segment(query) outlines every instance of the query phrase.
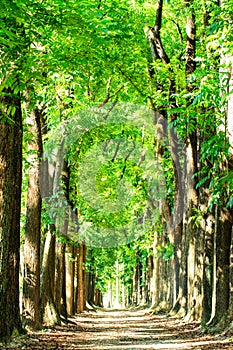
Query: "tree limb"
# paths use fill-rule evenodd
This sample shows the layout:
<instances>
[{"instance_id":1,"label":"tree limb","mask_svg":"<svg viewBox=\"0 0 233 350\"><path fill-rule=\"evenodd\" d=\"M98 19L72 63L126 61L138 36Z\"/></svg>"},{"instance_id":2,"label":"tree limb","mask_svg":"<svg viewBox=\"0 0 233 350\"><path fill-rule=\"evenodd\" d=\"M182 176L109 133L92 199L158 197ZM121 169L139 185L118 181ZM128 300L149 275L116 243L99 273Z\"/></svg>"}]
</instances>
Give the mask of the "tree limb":
<instances>
[{"instance_id":1,"label":"tree limb","mask_svg":"<svg viewBox=\"0 0 233 350\"><path fill-rule=\"evenodd\" d=\"M172 20L172 22L176 25L177 31L179 35L180 41L182 44L183 40L183 36L179 25L176 21Z\"/></svg>"},{"instance_id":2,"label":"tree limb","mask_svg":"<svg viewBox=\"0 0 233 350\"><path fill-rule=\"evenodd\" d=\"M102 107L109 102L109 100L117 95L125 86L125 84L122 86L115 92L111 95L110 94L110 85L111 77L110 80L107 85L107 96L103 102L99 104L98 108L101 108Z\"/></svg>"},{"instance_id":3,"label":"tree limb","mask_svg":"<svg viewBox=\"0 0 233 350\"><path fill-rule=\"evenodd\" d=\"M160 32L162 24L162 16L163 4L163 0L158 0L158 5L156 13L156 19L154 27L150 27L150 32L147 37L148 40L151 48L153 58L156 60L159 59L163 62L169 65L170 61L170 60L163 47L160 35Z\"/></svg>"},{"instance_id":4,"label":"tree limb","mask_svg":"<svg viewBox=\"0 0 233 350\"><path fill-rule=\"evenodd\" d=\"M162 23L162 14L163 4L163 0L158 0L158 5L156 15L156 19L154 27L158 32L160 31Z\"/></svg>"}]
</instances>

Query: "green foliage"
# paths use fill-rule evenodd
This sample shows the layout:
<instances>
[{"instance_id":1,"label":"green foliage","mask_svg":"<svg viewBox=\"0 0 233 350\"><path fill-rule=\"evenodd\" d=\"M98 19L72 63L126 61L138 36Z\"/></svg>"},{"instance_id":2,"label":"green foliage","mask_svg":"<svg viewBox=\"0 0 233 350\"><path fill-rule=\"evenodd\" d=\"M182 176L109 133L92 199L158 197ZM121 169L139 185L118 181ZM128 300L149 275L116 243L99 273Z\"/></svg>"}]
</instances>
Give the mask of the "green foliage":
<instances>
[{"instance_id":1,"label":"green foliage","mask_svg":"<svg viewBox=\"0 0 233 350\"><path fill-rule=\"evenodd\" d=\"M118 254L118 250L115 248L110 248L106 249L100 248L91 248L87 257L86 269L91 272L95 274L96 278L96 288L104 292L107 290L108 280L113 281L116 275L115 265L117 258Z\"/></svg>"},{"instance_id":2,"label":"green foliage","mask_svg":"<svg viewBox=\"0 0 233 350\"><path fill-rule=\"evenodd\" d=\"M169 260L173 258L174 254L174 248L175 248L174 244L169 243L165 245L157 245L156 247L157 255L162 257L162 259L167 260Z\"/></svg>"},{"instance_id":3,"label":"green foliage","mask_svg":"<svg viewBox=\"0 0 233 350\"><path fill-rule=\"evenodd\" d=\"M132 221L132 218L139 217L146 204L148 193L148 184L145 178L145 175L140 167L129 159L127 159L134 147L132 149L132 142L142 144L142 136L139 131L129 126L115 125L108 125L103 128L93 128L74 143L70 151L69 162L73 170L71 178L71 188L74 188L75 193L70 192L75 204L79 209L80 218L91 220L95 226L100 227L112 228L125 225ZM104 161L98 170L95 179L95 184L99 197L104 201L108 201L113 203L119 200L118 196L123 196L123 193L119 192L119 183L124 182L126 187L130 184L131 188L130 193L130 203L127 198L124 206L116 212L105 212L97 209L82 196L82 191L78 189L78 197L76 187L72 185L76 183L78 175L84 177L83 173L79 174L80 163L84 160L91 148L99 144L103 144L103 155L105 154L104 149L108 149L108 154L111 153L113 157ZM118 153L122 147L122 140L130 140L130 147L128 152L124 158L119 158ZM147 142L146 147L153 149L153 141L150 135L144 137L144 143ZM118 140L118 143L112 142L112 140Z\"/></svg>"},{"instance_id":4,"label":"green foliage","mask_svg":"<svg viewBox=\"0 0 233 350\"><path fill-rule=\"evenodd\" d=\"M138 240L131 243L127 245L113 248L94 248L90 247L88 250L86 267L87 271L94 273L96 276L96 285L104 294L107 290L109 281L114 283L117 273L119 278L126 288L131 288L132 281L135 268L137 261L139 261L142 267L142 270L146 270L148 257L152 254L152 249L151 249L153 237L152 231L150 234L142 235ZM118 260L119 271L116 270L116 263ZM167 256L169 254L167 251Z\"/></svg>"},{"instance_id":5,"label":"green foliage","mask_svg":"<svg viewBox=\"0 0 233 350\"><path fill-rule=\"evenodd\" d=\"M183 1L168 0L164 5L161 38L165 49L170 59L170 63L166 64L158 60L152 62L150 49L146 36L155 20L155 1L121 0L116 3L112 1L87 0L83 2L70 0L64 2L47 0L37 2L29 0L19 0L15 1L3 0L1 4L0 25L0 44L1 56L0 65L1 85L0 96L5 97L21 95L22 103L25 99L25 90L30 85L35 90L32 99L34 106L42 111L46 121L47 134L44 138L45 151L49 153L49 141L60 142L54 133L61 124L74 118L82 124L82 110L108 102L128 102L140 105L147 105L149 97L158 110L164 112L170 126L174 127L185 143L187 136L197 131L199 139L199 170L196 176L199 190L202 186L208 186L211 194L210 206L218 202L229 207L233 207L233 176L227 165L230 160L232 151L227 137L226 108L228 80L225 64L220 64L220 58L232 54L232 32L233 0L221 2L221 7L214 1L201 2L197 0L192 1L192 8L195 12L197 25L196 70L186 78L185 70L186 50L185 30L187 11ZM132 189L131 201L126 207L113 214L103 213L94 208L84 200L78 186L79 170L83 160L97 143L108 144L116 149L116 144L110 144L110 139L122 138L137 143L143 144L153 152L154 148L154 139L148 134L144 140L136 129L119 124L112 126L91 129L74 142L67 157L71 172L70 183L70 196L75 208L78 208L79 220L89 220L102 227L110 228L126 224L133 218L138 218L145 207L148 196L148 185L139 166L131 161L121 158L104 161L96 175L96 187L101 199L115 202L118 195L117 188L118 180L123 176L128 189ZM154 233L152 227L146 227L145 233L139 232L140 238L128 246L105 250L93 247L88 263L91 269L96 272L98 287L104 291L108 279L114 279L114 265L117 258L122 267L122 280L130 285L134 266L139 258L144 269L150 252ZM167 197L172 210L174 205L174 174L171 156L169 151L164 153L161 165L165 174ZM27 144L30 140L30 134L25 128L24 135L24 174L22 204L23 212L26 205L26 197L28 157ZM0 98L1 106L0 122L14 123L15 106L4 106ZM157 247L158 254L166 260L172 258L175 248L170 244ZM44 232L55 220L48 215L45 203L42 215L42 228ZM57 205L57 214L61 214L62 202ZM197 212L197 225L203 213ZM192 91L187 91L187 84L192 84ZM153 213L156 219L160 225L158 213ZM154 69L154 73L151 77L147 71ZM22 214L22 226L25 225L25 218ZM174 85L171 92L171 81Z\"/></svg>"}]
</instances>

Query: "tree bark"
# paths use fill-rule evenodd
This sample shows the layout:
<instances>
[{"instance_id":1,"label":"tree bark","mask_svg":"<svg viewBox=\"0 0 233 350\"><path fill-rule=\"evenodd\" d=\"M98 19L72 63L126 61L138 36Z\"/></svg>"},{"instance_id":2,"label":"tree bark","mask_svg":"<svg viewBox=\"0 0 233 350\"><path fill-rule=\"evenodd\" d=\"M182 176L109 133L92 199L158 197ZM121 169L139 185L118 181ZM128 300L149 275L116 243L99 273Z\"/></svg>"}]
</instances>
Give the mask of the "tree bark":
<instances>
[{"instance_id":1,"label":"tree bark","mask_svg":"<svg viewBox=\"0 0 233 350\"><path fill-rule=\"evenodd\" d=\"M85 249L86 249L83 243L79 243L77 259L77 312L79 313L84 311L86 307L86 301L85 297L86 293L85 291L86 283L84 267L85 257Z\"/></svg>"},{"instance_id":2,"label":"tree bark","mask_svg":"<svg viewBox=\"0 0 233 350\"><path fill-rule=\"evenodd\" d=\"M174 265L169 267L173 276L171 279L170 289L172 289L172 293L170 295L169 303L176 304L177 306L181 298L178 298L179 292L185 289L185 288L180 289L180 281L179 277L180 273L182 232L183 210L184 203L183 192L183 181L180 160L178 152L178 139L173 128L168 133L167 126L168 122L167 117L166 107L162 106L155 106L151 98L150 100L158 131L157 133L158 145L157 153L159 158L163 159L165 151L170 140L169 149L173 164L175 189L174 198L174 214L172 216L170 207L167 198L162 205L164 208L162 216L165 224L164 231L165 237L168 233L168 243L174 244L174 257L172 263ZM158 1L157 6L155 25L154 26L147 37L152 51L152 57L155 62L159 60L166 65L170 64L170 59L164 49L161 41L160 33L162 22L163 1ZM176 84L171 72L171 77L168 78L170 82L169 101L171 109L177 106L173 96L176 92L175 88ZM150 77L153 78L155 72L153 68L149 69ZM173 122L177 119L177 115L173 114L170 121ZM163 89L159 82L156 83L156 89ZM165 144L164 139L166 139Z\"/></svg>"},{"instance_id":3,"label":"tree bark","mask_svg":"<svg viewBox=\"0 0 233 350\"><path fill-rule=\"evenodd\" d=\"M66 246L64 243L58 242L56 244L56 254L55 273L55 303L59 314L61 313L62 299L62 294L64 279L65 268L64 261L65 263L64 258Z\"/></svg>"},{"instance_id":4,"label":"tree bark","mask_svg":"<svg viewBox=\"0 0 233 350\"><path fill-rule=\"evenodd\" d=\"M92 264L94 263L94 259L93 256L92 251L91 249L87 251L90 261L90 265L87 267L89 268L87 274L87 296L86 296L88 304L91 306L95 305L94 304L95 286L95 275L94 273Z\"/></svg>"},{"instance_id":5,"label":"tree bark","mask_svg":"<svg viewBox=\"0 0 233 350\"><path fill-rule=\"evenodd\" d=\"M203 220L202 219L203 225L202 230L206 231L205 232L204 253L204 257L203 266L204 264L203 273L203 294L202 315L202 323L205 324L210 320L212 309L212 304L213 282L213 258L214 236L214 216L213 212L208 212ZM206 196L203 197L204 201L205 199L204 206L206 207L208 202ZM205 194L210 192L205 187Z\"/></svg>"},{"instance_id":6,"label":"tree bark","mask_svg":"<svg viewBox=\"0 0 233 350\"><path fill-rule=\"evenodd\" d=\"M228 310L230 297L230 269L229 271L230 261L231 235L232 231L232 212L229 210L221 206L216 206L216 215L215 219L216 225L215 229L214 252L214 267L213 286L212 309L212 313L211 318L208 324L209 326L214 327L219 321L220 323L222 317L225 316Z\"/></svg>"},{"instance_id":7,"label":"tree bark","mask_svg":"<svg viewBox=\"0 0 233 350\"><path fill-rule=\"evenodd\" d=\"M22 327L20 318L19 301L19 274L20 252L20 218L21 196L22 170L22 113L19 93L15 98L14 92L9 88L5 93L5 97L1 97L1 118L4 118L10 106L15 108L15 112L8 115L13 121L0 121L0 214L0 339L9 338L14 331L21 331Z\"/></svg>"},{"instance_id":8,"label":"tree bark","mask_svg":"<svg viewBox=\"0 0 233 350\"><path fill-rule=\"evenodd\" d=\"M62 283L61 300L61 305L60 314L67 319L67 304L66 287L66 262L65 258L66 254L65 255L66 249L66 244L63 244L62 261Z\"/></svg>"},{"instance_id":9,"label":"tree bark","mask_svg":"<svg viewBox=\"0 0 233 350\"><path fill-rule=\"evenodd\" d=\"M74 302L74 288L75 268L75 247L71 245L67 246L68 251L66 254L66 294L67 308L67 312L69 316L70 316L74 315L75 311Z\"/></svg>"},{"instance_id":10,"label":"tree bark","mask_svg":"<svg viewBox=\"0 0 233 350\"><path fill-rule=\"evenodd\" d=\"M41 313L44 326L52 326L56 324L60 324L61 323L59 314L57 310L54 297L55 279L55 259L56 261L55 248L56 244L55 229L54 225L50 225L50 231L47 232L46 238L43 255L42 272L41 295Z\"/></svg>"},{"instance_id":11,"label":"tree bark","mask_svg":"<svg viewBox=\"0 0 233 350\"><path fill-rule=\"evenodd\" d=\"M190 115L187 127L187 155L186 159L187 165L187 195L186 199L187 203L186 230L187 239L189 243L188 254L188 259L187 263L188 267L188 283L187 287L188 297L188 312L187 319L197 320L201 318L202 314L202 292L203 278L204 230L198 230L193 219L197 213L199 206L199 195L197 189L197 176L193 177L198 171L198 155L197 148L198 144L197 131L192 129L192 116ZM196 27L194 11L192 5L192 0L186 0L186 8L188 12L186 23L186 78L196 70ZM193 92L194 88L191 83L187 83L187 92L191 94ZM191 103L191 96L187 101L187 111L190 107Z\"/></svg>"},{"instance_id":12,"label":"tree bark","mask_svg":"<svg viewBox=\"0 0 233 350\"><path fill-rule=\"evenodd\" d=\"M28 173L29 178L28 183L28 187L26 213L26 226L25 233L24 256L23 287L23 314L24 322L29 326L35 329L39 329L41 325L40 314L39 310L40 306L40 248L41 226L41 211L42 201L40 191L39 173L40 171L40 160L42 156L42 136L41 131L40 116L38 110L32 109L30 114L26 119L26 123L28 127L28 131L33 135L27 151L33 153L30 158L30 167ZM26 106L30 110L30 102L29 100ZM28 93L27 98L29 99Z\"/></svg>"}]
</instances>

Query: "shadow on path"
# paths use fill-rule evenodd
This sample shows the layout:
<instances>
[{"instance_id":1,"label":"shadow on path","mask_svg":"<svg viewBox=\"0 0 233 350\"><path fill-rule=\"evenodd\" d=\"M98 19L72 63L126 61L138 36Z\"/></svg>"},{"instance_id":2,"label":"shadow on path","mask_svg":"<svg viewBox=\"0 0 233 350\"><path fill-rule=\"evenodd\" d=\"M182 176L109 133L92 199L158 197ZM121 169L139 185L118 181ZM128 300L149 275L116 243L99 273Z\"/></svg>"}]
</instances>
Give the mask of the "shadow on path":
<instances>
[{"instance_id":1,"label":"shadow on path","mask_svg":"<svg viewBox=\"0 0 233 350\"><path fill-rule=\"evenodd\" d=\"M201 336L200 331L199 324L195 323L186 323L176 318L167 318L164 316L155 316L150 314L148 310L103 310L96 312L87 312L69 320L73 322L66 325L52 328L39 333L31 333L28 339L18 339L9 346L1 347L3 349L29 349L33 350L62 349L67 350L74 349L81 350L94 349L98 350L119 349L123 350L140 349L161 349L165 350L172 349L196 349L200 350L225 349L233 349L233 343L229 338L214 337L209 335Z\"/></svg>"}]
</instances>

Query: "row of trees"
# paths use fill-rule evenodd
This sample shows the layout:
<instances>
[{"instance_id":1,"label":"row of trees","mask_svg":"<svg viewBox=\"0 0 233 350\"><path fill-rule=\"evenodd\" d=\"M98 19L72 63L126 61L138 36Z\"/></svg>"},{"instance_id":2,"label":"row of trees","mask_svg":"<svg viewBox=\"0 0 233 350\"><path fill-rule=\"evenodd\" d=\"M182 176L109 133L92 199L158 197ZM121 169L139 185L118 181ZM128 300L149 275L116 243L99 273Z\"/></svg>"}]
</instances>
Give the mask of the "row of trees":
<instances>
[{"instance_id":1,"label":"row of trees","mask_svg":"<svg viewBox=\"0 0 233 350\"><path fill-rule=\"evenodd\" d=\"M87 302L91 305L102 305L102 295L112 286L118 296L120 282L123 304L151 304L155 310L168 312L200 321L209 328L222 329L232 321L232 270L231 261L232 239L232 59L232 5L231 1L142 1L120 0L116 6L111 0L90 0L81 3L71 0L64 2L48 0L36 3L29 0L12 2L4 0L2 4L0 37L1 65L0 194L0 340L22 330L22 321L35 329L60 322L61 318L84 310ZM20 240L23 259L21 265L22 319L19 306Z\"/></svg>"}]
</instances>

